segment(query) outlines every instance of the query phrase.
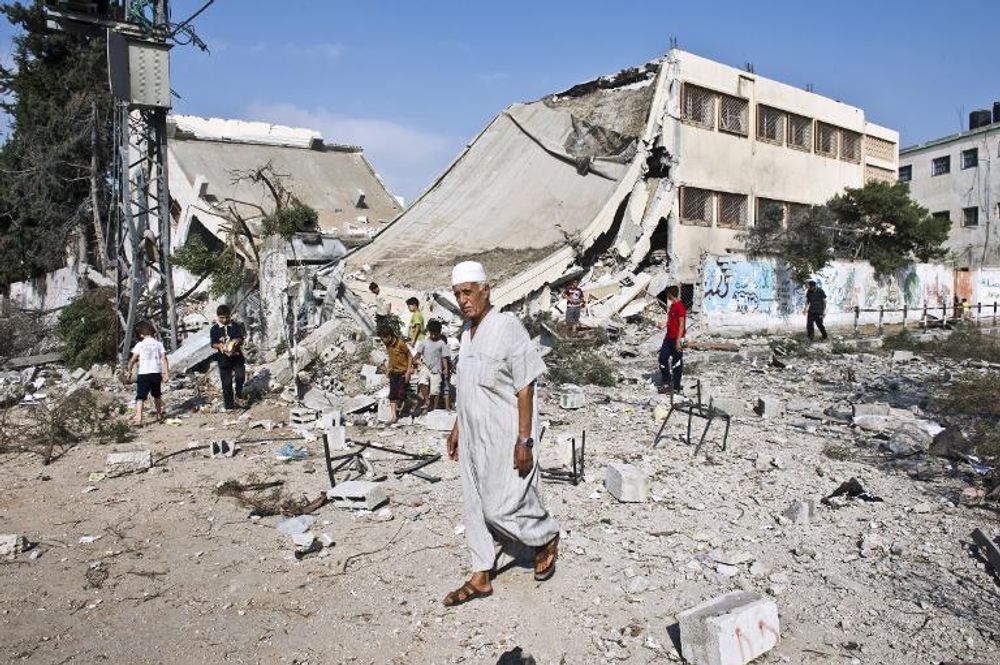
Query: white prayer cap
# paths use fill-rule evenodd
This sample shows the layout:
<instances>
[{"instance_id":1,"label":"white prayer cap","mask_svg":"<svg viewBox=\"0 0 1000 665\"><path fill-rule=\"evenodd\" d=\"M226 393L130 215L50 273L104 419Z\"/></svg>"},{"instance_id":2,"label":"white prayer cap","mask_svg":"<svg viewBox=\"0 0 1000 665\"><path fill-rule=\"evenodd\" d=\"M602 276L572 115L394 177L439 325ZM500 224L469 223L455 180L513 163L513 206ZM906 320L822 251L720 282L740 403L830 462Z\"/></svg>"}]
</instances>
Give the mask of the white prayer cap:
<instances>
[{"instance_id":1,"label":"white prayer cap","mask_svg":"<svg viewBox=\"0 0 1000 665\"><path fill-rule=\"evenodd\" d=\"M487 281L486 271L480 263L473 261L465 261L458 264L453 268L452 277L452 286L468 282L483 283Z\"/></svg>"}]
</instances>

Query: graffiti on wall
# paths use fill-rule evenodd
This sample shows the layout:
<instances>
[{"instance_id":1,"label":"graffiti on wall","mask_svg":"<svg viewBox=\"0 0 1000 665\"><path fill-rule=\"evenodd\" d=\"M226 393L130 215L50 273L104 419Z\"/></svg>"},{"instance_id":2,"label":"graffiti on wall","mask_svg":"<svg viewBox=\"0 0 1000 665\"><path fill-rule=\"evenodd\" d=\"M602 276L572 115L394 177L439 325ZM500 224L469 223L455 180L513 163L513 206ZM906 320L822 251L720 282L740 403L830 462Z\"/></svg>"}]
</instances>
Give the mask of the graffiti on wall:
<instances>
[{"instance_id":1,"label":"graffiti on wall","mask_svg":"<svg viewBox=\"0 0 1000 665\"><path fill-rule=\"evenodd\" d=\"M950 303L953 291L953 273L949 267L931 264L917 264L903 269L898 274L876 279L872 267L866 263L836 261L822 270L814 278L827 295L828 313L851 312L854 308L869 309L882 306L892 310L906 306L911 308L936 307ZM773 260L750 261L738 256L708 256L704 266L704 296L701 307L708 313L762 314L777 317L787 317L801 312L805 304L805 285L793 281L787 268ZM997 293L1000 297L1000 271L996 272Z\"/></svg>"},{"instance_id":2,"label":"graffiti on wall","mask_svg":"<svg viewBox=\"0 0 1000 665\"><path fill-rule=\"evenodd\" d=\"M975 289L974 296L976 301L980 303L985 307L995 302L1000 302L1000 270L996 269L980 269L977 273L975 280Z\"/></svg>"}]
</instances>

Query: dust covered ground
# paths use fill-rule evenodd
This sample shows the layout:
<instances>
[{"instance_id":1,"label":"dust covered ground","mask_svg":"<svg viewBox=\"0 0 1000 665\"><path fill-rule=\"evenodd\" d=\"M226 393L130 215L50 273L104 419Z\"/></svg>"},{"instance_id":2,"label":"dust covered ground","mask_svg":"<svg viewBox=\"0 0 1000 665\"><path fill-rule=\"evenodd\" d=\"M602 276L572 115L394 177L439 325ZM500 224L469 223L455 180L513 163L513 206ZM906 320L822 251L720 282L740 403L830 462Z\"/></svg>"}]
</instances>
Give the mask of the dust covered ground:
<instances>
[{"instance_id":1,"label":"dust covered ground","mask_svg":"<svg viewBox=\"0 0 1000 665\"><path fill-rule=\"evenodd\" d=\"M545 481L546 503L564 528L557 573L551 581L536 584L528 568L513 566L496 577L493 597L448 610L440 600L468 576L457 465L444 459L428 468L441 483L390 473L403 462L389 454L373 454L375 473L387 474L388 511L349 511L328 505L319 509L311 532L335 543L297 562L291 540L275 528L282 517L251 518L249 508L214 491L223 481L284 481L282 493L315 498L328 487L319 441L302 443L311 455L303 460L280 462L275 453L292 429L247 429L254 419L288 420L288 404L268 398L241 416L175 410L179 423L145 426L130 444L80 444L49 466L28 452L0 456L0 532L25 534L35 549L0 561L0 661L15 663L493 663L518 647L541 663L668 662L681 660L672 636L677 612L730 590L756 590L776 598L783 641L758 663L831 664L1000 663L1000 584L970 542L974 527L998 536L997 511L969 498L982 481L967 463L946 461L915 449L899 455L885 449L891 435L851 423L851 403L891 404L894 417L923 417L921 400L953 363L926 356L894 364L885 352L830 354L827 347L784 360L784 369L715 352L688 351L687 362L707 392L752 404L759 396L780 397L790 409L772 420L749 412L734 419L726 451L718 448L722 428L713 427L708 444L698 457L683 441L684 420L673 415L658 448L651 446L665 398L649 381L656 341L622 345L604 347L618 368L619 382L615 388L586 387L587 407L563 411L552 385L540 386L541 419L549 425L540 456L545 464L558 433L587 431L586 481L579 485ZM219 438L243 440L235 458L210 459L199 449L165 458L145 473L97 479L111 450L149 450L158 458ZM416 450L443 450L444 435L416 424L391 427L350 426L347 438ZM652 477L651 501L641 504L619 504L603 487L604 467L615 461L633 462ZM819 501L851 477L883 501L848 500L833 508ZM793 501L814 500L815 514L799 524L781 516Z\"/></svg>"}]
</instances>

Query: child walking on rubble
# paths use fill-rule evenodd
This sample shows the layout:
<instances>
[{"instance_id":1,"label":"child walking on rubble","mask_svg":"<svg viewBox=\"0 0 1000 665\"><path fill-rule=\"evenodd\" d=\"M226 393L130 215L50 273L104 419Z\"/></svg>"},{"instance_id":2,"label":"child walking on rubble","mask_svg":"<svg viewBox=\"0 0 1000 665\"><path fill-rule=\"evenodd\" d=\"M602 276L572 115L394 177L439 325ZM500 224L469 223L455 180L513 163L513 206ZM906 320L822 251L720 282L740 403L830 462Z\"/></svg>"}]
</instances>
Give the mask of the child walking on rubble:
<instances>
[{"instance_id":1,"label":"child walking on rubble","mask_svg":"<svg viewBox=\"0 0 1000 665\"><path fill-rule=\"evenodd\" d=\"M133 347L128 367L129 381L131 381L134 370L138 367L138 373L136 377L136 412L132 423L137 426L141 426L143 422L144 402L151 394L155 402L157 420L162 420L164 416L162 393L162 383L169 381L169 366L164 346L155 336L155 330L150 322L142 321L135 329L141 340Z\"/></svg>"},{"instance_id":2,"label":"child walking on rubble","mask_svg":"<svg viewBox=\"0 0 1000 665\"><path fill-rule=\"evenodd\" d=\"M385 346L387 353L387 372L389 380L390 422L396 422L400 410L404 407L407 397L407 388L412 372L412 357L406 342L398 336L397 332L388 325L383 325L378 331L378 335Z\"/></svg>"}]
</instances>

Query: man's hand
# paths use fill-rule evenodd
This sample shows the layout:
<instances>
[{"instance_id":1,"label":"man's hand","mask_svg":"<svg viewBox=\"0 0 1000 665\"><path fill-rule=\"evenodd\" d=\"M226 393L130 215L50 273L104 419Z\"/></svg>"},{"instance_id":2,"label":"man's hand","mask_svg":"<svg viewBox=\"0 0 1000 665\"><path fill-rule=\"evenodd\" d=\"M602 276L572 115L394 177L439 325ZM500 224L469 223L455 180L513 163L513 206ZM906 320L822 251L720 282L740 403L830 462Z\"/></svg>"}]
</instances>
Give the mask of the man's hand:
<instances>
[{"instance_id":1,"label":"man's hand","mask_svg":"<svg viewBox=\"0 0 1000 665\"><path fill-rule=\"evenodd\" d=\"M458 435L457 428L453 428L447 440L447 450L449 458L454 461L458 461Z\"/></svg>"},{"instance_id":2,"label":"man's hand","mask_svg":"<svg viewBox=\"0 0 1000 665\"><path fill-rule=\"evenodd\" d=\"M533 456L531 448L521 443L516 443L514 449L514 468L518 471L519 477L524 478L529 474L533 466Z\"/></svg>"}]
</instances>

